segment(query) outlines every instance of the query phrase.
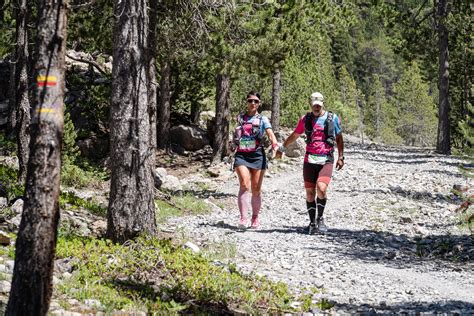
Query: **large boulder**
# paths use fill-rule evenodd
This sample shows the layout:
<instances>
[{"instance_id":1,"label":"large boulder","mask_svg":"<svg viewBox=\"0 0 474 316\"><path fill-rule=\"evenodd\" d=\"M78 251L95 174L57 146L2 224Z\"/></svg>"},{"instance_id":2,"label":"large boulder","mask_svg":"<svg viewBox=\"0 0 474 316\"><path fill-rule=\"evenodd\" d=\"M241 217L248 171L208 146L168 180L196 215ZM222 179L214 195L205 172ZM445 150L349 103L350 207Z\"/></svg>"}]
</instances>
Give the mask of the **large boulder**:
<instances>
[{"instance_id":1,"label":"large boulder","mask_svg":"<svg viewBox=\"0 0 474 316\"><path fill-rule=\"evenodd\" d=\"M185 149L185 150L192 151L198 150L204 148L204 146L211 144L206 134L206 131L198 127L190 126L179 125L174 127L170 131L170 139L171 143L177 144Z\"/></svg>"},{"instance_id":2,"label":"large boulder","mask_svg":"<svg viewBox=\"0 0 474 316\"><path fill-rule=\"evenodd\" d=\"M199 122L199 126L203 128L207 128L208 124L209 121L213 121L216 115L214 111L203 111L200 113Z\"/></svg>"},{"instance_id":3,"label":"large boulder","mask_svg":"<svg viewBox=\"0 0 474 316\"><path fill-rule=\"evenodd\" d=\"M305 154L306 146L306 144L303 138L299 137L295 142L288 146L288 147L285 153L288 157L300 157Z\"/></svg>"},{"instance_id":4,"label":"large boulder","mask_svg":"<svg viewBox=\"0 0 474 316\"><path fill-rule=\"evenodd\" d=\"M272 111L268 110L264 110L266 111L262 111L259 113L263 116L267 117L270 122L271 120Z\"/></svg>"}]
</instances>

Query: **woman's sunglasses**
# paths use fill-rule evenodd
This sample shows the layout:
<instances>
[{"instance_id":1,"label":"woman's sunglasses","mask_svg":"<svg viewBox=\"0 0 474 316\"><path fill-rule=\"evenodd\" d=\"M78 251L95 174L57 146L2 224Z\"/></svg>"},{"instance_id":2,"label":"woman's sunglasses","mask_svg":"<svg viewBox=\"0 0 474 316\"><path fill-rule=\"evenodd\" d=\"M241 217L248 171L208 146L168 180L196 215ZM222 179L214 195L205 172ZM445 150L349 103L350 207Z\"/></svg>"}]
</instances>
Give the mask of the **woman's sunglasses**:
<instances>
[{"instance_id":1,"label":"woman's sunglasses","mask_svg":"<svg viewBox=\"0 0 474 316\"><path fill-rule=\"evenodd\" d=\"M247 103L254 104L259 104L260 101L255 99L249 99L248 98Z\"/></svg>"}]
</instances>

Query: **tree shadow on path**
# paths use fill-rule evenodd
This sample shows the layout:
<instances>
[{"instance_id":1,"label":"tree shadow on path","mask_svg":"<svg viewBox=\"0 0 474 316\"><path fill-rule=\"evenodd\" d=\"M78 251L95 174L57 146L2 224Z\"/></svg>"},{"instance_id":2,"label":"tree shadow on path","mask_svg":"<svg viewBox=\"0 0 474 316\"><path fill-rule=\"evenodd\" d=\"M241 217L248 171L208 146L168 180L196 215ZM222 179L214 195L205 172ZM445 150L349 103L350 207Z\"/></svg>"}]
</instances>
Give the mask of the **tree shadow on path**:
<instances>
[{"instance_id":1,"label":"tree shadow on path","mask_svg":"<svg viewBox=\"0 0 474 316\"><path fill-rule=\"evenodd\" d=\"M221 222L219 222L214 224L204 223L199 224L199 226L209 226L219 228L227 229L238 232L250 232L270 234L273 233L281 233L285 234L294 233L298 233L303 230L302 229L301 227L297 226L285 226L280 228L264 229L260 228L256 229L249 228L243 229L236 225L232 225L227 223Z\"/></svg>"},{"instance_id":2,"label":"tree shadow on path","mask_svg":"<svg viewBox=\"0 0 474 316\"><path fill-rule=\"evenodd\" d=\"M398 315L420 315L420 313L425 313L429 315L437 314L440 315L474 315L474 304L468 302L457 300L446 300L448 301L434 302L405 302L393 305L388 305L383 303L377 304L341 304L337 303L336 308L338 314L341 313L364 315L394 315L395 312Z\"/></svg>"},{"instance_id":3,"label":"tree shadow on path","mask_svg":"<svg viewBox=\"0 0 474 316\"><path fill-rule=\"evenodd\" d=\"M430 235L423 237L412 237L402 234L394 234L387 232L383 232L368 230L330 229L328 233L320 236L321 241L327 242L338 247L328 247L324 251L329 254L332 252L340 256L342 255L349 260L358 260L366 262L378 262L390 267L403 269L423 265L427 262L432 262L436 261L436 265L440 267L444 266L450 269L460 270L469 269L474 261L474 239L468 235L455 236L451 235ZM312 248L316 251L321 249Z\"/></svg>"},{"instance_id":4,"label":"tree shadow on path","mask_svg":"<svg viewBox=\"0 0 474 316\"><path fill-rule=\"evenodd\" d=\"M385 189L373 189L375 188L351 190L335 188L334 191L340 193L345 193L349 194L356 195L363 193L373 194L376 195L385 194L390 193L388 194L398 195L405 198L411 199L415 201L436 202L446 201L456 203L459 201L459 198L452 196L447 196L441 193L433 193L429 191L424 191L410 190L404 189L399 186L389 186Z\"/></svg>"},{"instance_id":5,"label":"tree shadow on path","mask_svg":"<svg viewBox=\"0 0 474 316\"><path fill-rule=\"evenodd\" d=\"M458 167L465 164L459 160L461 159L456 157L422 153L416 151L412 151L403 149L403 153L401 149L391 151L395 154L390 154L385 152L381 152L372 150L352 150L348 151L347 155L349 158L351 154L359 154L365 156L362 158L371 161L392 164L413 164L436 163L442 164L442 165ZM469 164L465 165L469 167Z\"/></svg>"},{"instance_id":6,"label":"tree shadow on path","mask_svg":"<svg viewBox=\"0 0 474 316\"><path fill-rule=\"evenodd\" d=\"M447 234L441 235L411 236L403 234L396 234L384 231L339 229L331 227L327 233L307 237L311 238L318 238L318 246L306 247L312 251L323 251L329 255L341 256L348 260L358 260L366 262L377 262L395 268L408 268L418 266L425 266L427 262L436 262L436 266L461 271L469 268L474 262L474 238L469 235L451 235ZM307 234L305 227L299 226L286 226L270 228L249 229L243 230L236 225L232 225L222 222L213 224L205 223L199 225L208 226L239 232L250 232L272 236L274 234ZM321 248L321 242L329 246Z\"/></svg>"}]
</instances>

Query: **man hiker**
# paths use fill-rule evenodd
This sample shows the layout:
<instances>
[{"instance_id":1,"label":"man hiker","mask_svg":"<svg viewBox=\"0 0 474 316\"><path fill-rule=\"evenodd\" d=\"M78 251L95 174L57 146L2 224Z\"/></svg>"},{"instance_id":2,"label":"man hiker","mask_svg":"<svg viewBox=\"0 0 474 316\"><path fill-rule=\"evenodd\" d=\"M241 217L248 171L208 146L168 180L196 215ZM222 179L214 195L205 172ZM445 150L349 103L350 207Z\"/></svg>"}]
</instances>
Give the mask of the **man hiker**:
<instances>
[{"instance_id":1,"label":"man hiker","mask_svg":"<svg viewBox=\"0 0 474 316\"><path fill-rule=\"evenodd\" d=\"M336 162L336 169L339 170L343 168L344 164L344 146L340 120L336 114L324 110L324 98L322 94L318 92L311 93L310 101L311 111L301 117L294 131L277 150L276 158L281 158L287 147L298 139L302 134L306 134L306 151L304 159L303 170L304 185L306 190L306 203L310 221L308 228L308 234L314 234L317 232L323 233L327 232L327 226L325 225L323 215L326 204L326 192L332 176L334 160L334 147L337 146L338 154L338 158Z\"/></svg>"}]
</instances>

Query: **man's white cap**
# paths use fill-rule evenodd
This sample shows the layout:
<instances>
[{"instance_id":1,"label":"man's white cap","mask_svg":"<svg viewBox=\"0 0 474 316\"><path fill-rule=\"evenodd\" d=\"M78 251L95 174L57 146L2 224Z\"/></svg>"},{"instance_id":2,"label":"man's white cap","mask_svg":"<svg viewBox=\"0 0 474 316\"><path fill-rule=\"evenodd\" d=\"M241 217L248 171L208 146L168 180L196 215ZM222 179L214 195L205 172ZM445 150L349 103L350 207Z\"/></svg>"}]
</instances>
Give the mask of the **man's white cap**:
<instances>
[{"instance_id":1,"label":"man's white cap","mask_svg":"<svg viewBox=\"0 0 474 316\"><path fill-rule=\"evenodd\" d=\"M324 98L322 94L318 92L315 92L311 94L310 100L311 106L316 105L318 105L323 106Z\"/></svg>"}]
</instances>

